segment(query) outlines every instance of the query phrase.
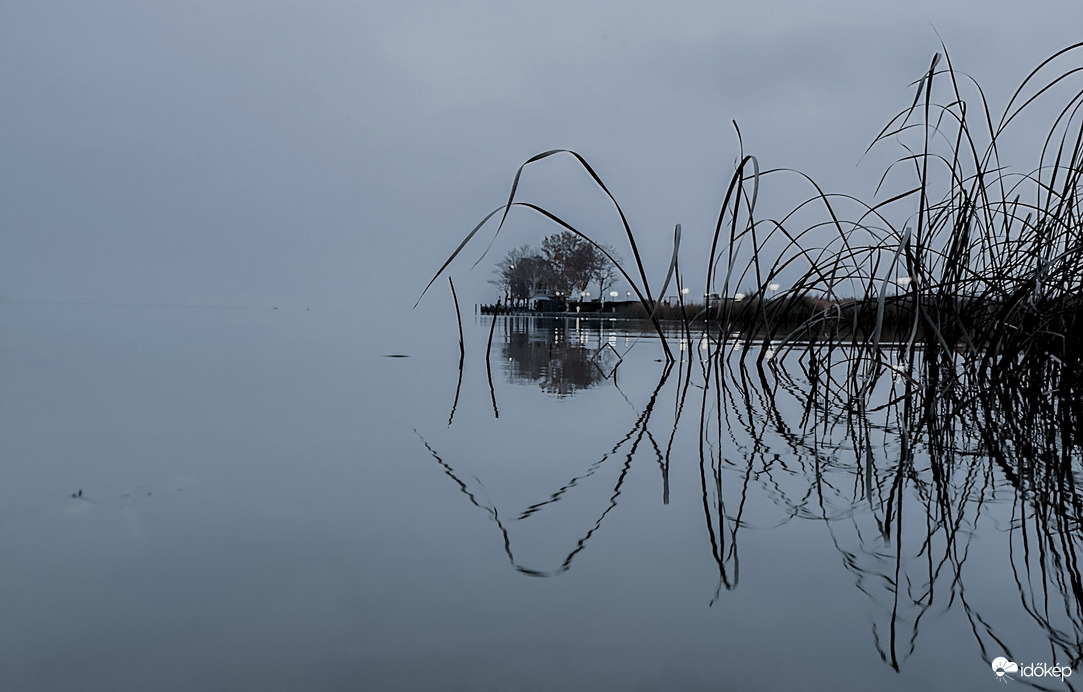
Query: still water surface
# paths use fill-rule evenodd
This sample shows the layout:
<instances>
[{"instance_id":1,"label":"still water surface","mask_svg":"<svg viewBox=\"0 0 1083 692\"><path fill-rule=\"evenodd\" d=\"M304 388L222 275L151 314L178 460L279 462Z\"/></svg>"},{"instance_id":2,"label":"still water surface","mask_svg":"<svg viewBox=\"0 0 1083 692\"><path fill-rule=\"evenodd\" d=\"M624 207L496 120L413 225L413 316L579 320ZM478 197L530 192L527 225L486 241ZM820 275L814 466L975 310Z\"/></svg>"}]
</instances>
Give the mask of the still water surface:
<instances>
[{"instance_id":1,"label":"still water surface","mask_svg":"<svg viewBox=\"0 0 1083 692\"><path fill-rule=\"evenodd\" d=\"M797 360L760 371L728 365L721 379L704 369L701 340L673 341L688 358L667 369L656 337L630 323L497 317L489 359L485 359L492 318L467 319L462 372L454 325L441 318L399 319L357 311L211 309L174 307L0 305L0 436L5 478L0 497L0 689L23 690L554 690L998 690L991 659L1080 665L1079 515L1028 493L1009 463L1021 441L983 437L961 417L952 454L929 454L928 433L902 434L885 408L855 414L809 404L810 383ZM1046 689L1073 689L1072 680L1013 680ZM1079 483L1079 449L1072 449L1068 481ZM899 382L888 375L880 385L885 401Z\"/></svg>"}]
</instances>

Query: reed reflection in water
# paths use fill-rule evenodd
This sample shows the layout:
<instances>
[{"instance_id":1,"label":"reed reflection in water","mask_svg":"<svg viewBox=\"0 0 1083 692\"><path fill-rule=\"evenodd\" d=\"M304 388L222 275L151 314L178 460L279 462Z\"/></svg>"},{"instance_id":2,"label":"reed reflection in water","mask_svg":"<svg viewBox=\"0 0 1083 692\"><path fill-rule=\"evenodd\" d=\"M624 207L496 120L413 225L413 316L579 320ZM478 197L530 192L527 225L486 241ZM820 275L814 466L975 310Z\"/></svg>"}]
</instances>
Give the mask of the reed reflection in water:
<instances>
[{"instance_id":1,"label":"reed reflection in water","mask_svg":"<svg viewBox=\"0 0 1083 692\"><path fill-rule=\"evenodd\" d=\"M548 487L524 489L537 498L517 505L494 502L481 480L419 432L430 454L468 500L491 517L511 566L530 577L553 577L569 571L615 513L630 469L644 464L658 473L659 501L700 505L705 533L702 549L710 554L717 571L717 589L703 595L706 607L741 591L741 548L773 529L798 521L820 523L823 559L840 561L866 598L872 636L869 650L898 672L919 645L921 630L953 614L966 619L971 644L957 643L961 653L978 653L986 661L1043 647L1049 660L1079 670L1083 648L1083 581L1080 576L1080 435L1078 407L1043 390L1053 382L1008 382L1000 391L978 385L976 376L941 356L927 362L919 349L906 361L898 353L867 360L845 347L819 348L780 363L741 357L741 342L720 342L702 335L676 333L679 360L663 364L650 357L656 344L633 324L498 317L496 332L504 336L488 357L505 359L504 375L511 384L535 383L555 397L550 415L531 413L544 424L561 419L560 400L593 387L616 386L635 413L622 428L603 418L586 433L606 451L577 457L566 480ZM700 497L670 496L670 471L698 467ZM800 589L801 564L787 564L783 555L779 564L795 574L793 588ZM598 356L620 362L607 378ZM472 436L477 442L471 453L485 453L485 436ZM526 523L543 527L533 533L521 530ZM1014 584L1012 593L993 585Z\"/></svg>"}]
</instances>

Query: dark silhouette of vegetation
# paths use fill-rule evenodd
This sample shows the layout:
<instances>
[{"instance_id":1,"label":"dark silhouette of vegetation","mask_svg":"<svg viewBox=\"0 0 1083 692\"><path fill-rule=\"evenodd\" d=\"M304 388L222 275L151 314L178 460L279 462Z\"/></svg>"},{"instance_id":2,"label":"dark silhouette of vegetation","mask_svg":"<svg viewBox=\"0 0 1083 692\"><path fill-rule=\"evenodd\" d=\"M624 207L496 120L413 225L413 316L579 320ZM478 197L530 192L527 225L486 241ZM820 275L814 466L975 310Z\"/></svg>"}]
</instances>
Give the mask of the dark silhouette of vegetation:
<instances>
[{"instance_id":1,"label":"dark silhouette of vegetation","mask_svg":"<svg viewBox=\"0 0 1083 692\"><path fill-rule=\"evenodd\" d=\"M522 245L513 249L497 264L494 270L496 277L489 282L497 287L503 293L505 305L523 308L532 297L541 293L555 293L562 283L553 265L542 256L538 250L528 245Z\"/></svg>"},{"instance_id":2,"label":"dark silhouette of vegetation","mask_svg":"<svg viewBox=\"0 0 1083 692\"><path fill-rule=\"evenodd\" d=\"M870 204L845 195L827 193L805 174L786 169L760 170L756 158L743 153L723 197L708 256L703 292L727 298L696 312L685 309L690 319L704 319L710 337L720 342L737 330L766 342L781 340L776 357L784 357L794 343L803 348L844 337L878 359L886 333L907 334L905 349L921 347L942 354L962 353L975 367L992 374L1017 366L1017 359L1048 360L1080 376L1083 355L1069 345L1081 331L1079 313L1083 282L1083 233L1080 191L1083 173L1083 92L1071 90L1071 77L1079 78L1081 67L1059 67L1083 48L1079 43L1059 51L1032 71L1016 91L998 120L993 117L980 89L954 70L946 53L936 55L918 82L913 102L891 120L869 148L900 144L906 153L883 173L881 187L890 196ZM492 212L470 232L437 273L441 274L489 219L501 213L500 232L512 207L528 208L556 224L564 237L573 237L599 251L631 286L642 309L659 334L667 360L674 358L656 313L679 259L680 233L678 226L665 286L657 294L650 288L635 239L624 213L592 167L578 153L554 149L531 158L517 171L507 203ZM516 199L519 180L527 167L559 154L572 155L615 206L636 267L627 270L609 250L547 209ZM1067 90L1063 105L1054 109L1053 120L1037 154L1037 167L1028 173L1011 173L1000 161L1001 143L1023 116ZM780 175L798 176L815 194L781 217L759 217L760 188ZM770 311L771 299L754 300L741 307L733 300L735 287L750 285L749 296L762 298L785 277L788 288ZM576 288L586 280L581 272L565 277ZM808 313L804 320L793 325L793 315ZM912 184L897 182L909 173Z\"/></svg>"},{"instance_id":3,"label":"dark silhouette of vegetation","mask_svg":"<svg viewBox=\"0 0 1083 692\"><path fill-rule=\"evenodd\" d=\"M577 298L584 297L592 285L598 285L598 297L613 285L618 274L614 262L621 258L610 246L597 246L572 233L565 231L544 237L540 250L525 244L513 249L497 263L494 271L496 275L490 282L503 292L505 305L512 307L528 307L530 299L540 295L559 296Z\"/></svg>"},{"instance_id":4,"label":"dark silhouette of vegetation","mask_svg":"<svg viewBox=\"0 0 1083 692\"><path fill-rule=\"evenodd\" d=\"M619 451L626 455L614 488L599 501L598 518L558 567L525 569L512 554L510 538L494 506L483 506L498 524L512 565L537 577L564 573L618 501L625 476L641 448L661 470L664 501L668 502L670 455L679 429L697 434L701 498L710 549L720 575L715 599L740 583L740 548L750 497L760 492L778 509L778 523L807 518L824 524L857 588L872 599L874 647L886 664L897 670L914 650L926 614L961 607L986 658L1009 650L1007 640L1021 620L999 623L1003 602L984 609L967 583L987 577L967 567L977 523L1008 495L1012 514L1005 533L1004 563L1018 586L1018 607L1046 638L1057 661L1079 668L1083 649L1083 499L1080 454L1083 438L1083 182L1083 90L1071 80L1083 78L1083 67L1063 64L1080 55L1083 43L1060 50L1029 73L999 118L994 118L979 87L954 70L945 50L917 81L913 102L890 121L869 149L899 144L904 152L883 174L880 201L866 203L849 196L827 193L802 173L780 169L761 171L756 158L742 153L726 190L713 232L703 285L707 303L664 305L660 300L675 275L680 279L680 226L676 230L666 280L658 293L651 289L627 218L595 172L579 154L556 149L531 158L517 171L508 200L473 229L437 273L439 277L488 219L515 206L535 211L613 260L615 255L554 214L515 196L523 169L554 155L572 155L614 204L636 266L613 265L637 295L624 316L644 318L667 357L656 387L629 431L599 460L515 521L556 509L567 494ZM1059 93L1032 172L1011 173L1001 160L1001 148L1012 127ZM779 217L760 216L760 187L781 175L795 175L813 189L813 195ZM476 505L478 495L430 448L445 471ZM666 426L669 444L659 444L653 432ZM672 418L659 404L673 395Z\"/></svg>"}]
</instances>

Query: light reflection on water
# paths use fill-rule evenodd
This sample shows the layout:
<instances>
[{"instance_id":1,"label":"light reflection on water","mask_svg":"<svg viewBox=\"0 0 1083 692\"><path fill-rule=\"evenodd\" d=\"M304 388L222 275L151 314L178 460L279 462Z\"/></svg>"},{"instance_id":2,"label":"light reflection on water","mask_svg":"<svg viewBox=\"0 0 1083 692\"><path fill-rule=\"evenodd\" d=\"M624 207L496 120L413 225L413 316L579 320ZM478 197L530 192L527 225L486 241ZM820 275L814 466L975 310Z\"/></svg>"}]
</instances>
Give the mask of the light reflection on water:
<instances>
[{"instance_id":1,"label":"light reflection on water","mask_svg":"<svg viewBox=\"0 0 1083 692\"><path fill-rule=\"evenodd\" d=\"M935 384L935 372L918 364L868 380L878 406L854 407L838 362L814 364L790 356L773 368L709 367L718 346L691 334L694 357L666 366L651 332L620 322L483 319L469 325L461 373L454 338L433 337L432 318L389 321L364 313L22 307L8 303L0 316L0 445L5 451L5 483L0 485L0 689L481 689L987 689L996 682L988 662L1001 654L1019 662L1078 663L1081 635L1079 452L1076 432L1052 440L1040 397L1021 392L1010 403L938 384L938 396L904 396L910 383Z\"/></svg>"}]
</instances>

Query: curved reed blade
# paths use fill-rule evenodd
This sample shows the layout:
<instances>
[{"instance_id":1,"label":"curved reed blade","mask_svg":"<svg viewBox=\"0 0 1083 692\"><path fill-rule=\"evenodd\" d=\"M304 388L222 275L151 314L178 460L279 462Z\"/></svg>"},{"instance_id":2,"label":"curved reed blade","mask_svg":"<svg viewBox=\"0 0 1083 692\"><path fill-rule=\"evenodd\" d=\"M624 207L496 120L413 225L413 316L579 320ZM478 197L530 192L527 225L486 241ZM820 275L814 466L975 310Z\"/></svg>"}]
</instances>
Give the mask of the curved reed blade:
<instances>
[{"instance_id":1,"label":"curved reed blade","mask_svg":"<svg viewBox=\"0 0 1083 692\"><path fill-rule=\"evenodd\" d=\"M459 254L476 234L485 224L489 220L497 213L501 211L505 207L498 207L485 216L467 235L437 271L425 287L412 308L416 308L424 296L432 285Z\"/></svg>"},{"instance_id":2,"label":"curved reed blade","mask_svg":"<svg viewBox=\"0 0 1083 692\"><path fill-rule=\"evenodd\" d=\"M608 250L589 236L551 212L539 206L525 202L514 202L513 206L521 206L535 211L590 244L603 254L608 261L612 263L629 284L642 305L648 312L652 325L658 334L668 361L674 359L664 331L654 312L655 301L650 298L649 290L645 287L641 288Z\"/></svg>"},{"instance_id":3,"label":"curved reed blade","mask_svg":"<svg viewBox=\"0 0 1083 692\"><path fill-rule=\"evenodd\" d=\"M456 315L459 332L459 342L460 358L458 364L458 376L455 394L448 421L448 428L452 425L460 394L463 374L465 354L465 348L462 324L461 315L453 281L450 276L448 278Z\"/></svg>"},{"instance_id":4,"label":"curved reed blade","mask_svg":"<svg viewBox=\"0 0 1083 692\"><path fill-rule=\"evenodd\" d=\"M681 236L681 224L675 224L673 247L673 251L668 270L659 295L659 299L665 295L676 268L678 259ZM657 302L655 305L655 312L657 309Z\"/></svg>"},{"instance_id":5,"label":"curved reed blade","mask_svg":"<svg viewBox=\"0 0 1083 692\"><path fill-rule=\"evenodd\" d=\"M486 349L486 369L491 398L494 414L494 418L499 418L499 412L496 399L495 388L493 384L491 364L491 348L497 320L500 312L501 303L498 299L494 309Z\"/></svg>"},{"instance_id":6,"label":"curved reed blade","mask_svg":"<svg viewBox=\"0 0 1083 692\"><path fill-rule=\"evenodd\" d=\"M884 320L886 295L887 288L893 277L904 247L910 240L910 226L905 226L903 236L898 244L887 269L887 277L883 279L877 302L877 308L872 347L875 352L879 352Z\"/></svg>"},{"instance_id":7,"label":"curved reed blade","mask_svg":"<svg viewBox=\"0 0 1083 692\"><path fill-rule=\"evenodd\" d=\"M616 199L597 173L583 157L575 151L566 149L554 149L535 155L520 166L515 175L505 210L498 229L502 228L508 212L513 203L521 175L526 166L558 154L566 153L572 156L590 176L595 183L606 195L613 204L617 212L637 265L645 294L649 299L653 300L646 274L639 251L625 214Z\"/></svg>"}]
</instances>

